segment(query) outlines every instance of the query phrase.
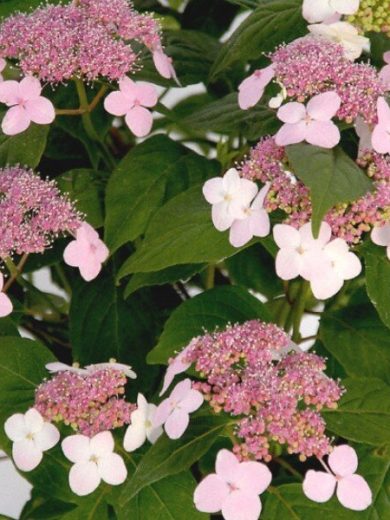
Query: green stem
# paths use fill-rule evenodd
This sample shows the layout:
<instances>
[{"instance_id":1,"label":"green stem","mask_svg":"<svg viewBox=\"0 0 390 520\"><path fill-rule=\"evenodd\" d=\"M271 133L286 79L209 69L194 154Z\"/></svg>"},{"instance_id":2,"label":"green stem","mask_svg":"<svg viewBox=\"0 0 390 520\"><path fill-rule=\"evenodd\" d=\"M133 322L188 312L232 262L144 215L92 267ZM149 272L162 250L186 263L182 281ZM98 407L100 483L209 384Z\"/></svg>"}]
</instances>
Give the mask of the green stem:
<instances>
[{"instance_id":1,"label":"green stem","mask_svg":"<svg viewBox=\"0 0 390 520\"><path fill-rule=\"evenodd\" d=\"M292 340L299 343L300 337L300 327L303 316L304 315L306 300L310 287L309 282L305 281L302 281L298 294L294 302L292 313L293 329Z\"/></svg>"},{"instance_id":2,"label":"green stem","mask_svg":"<svg viewBox=\"0 0 390 520\"><path fill-rule=\"evenodd\" d=\"M285 319L284 330L288 333L289 333L292 327L293 323L294 311L294 307L297 296L298 291L298 287L295 283L294 285L290 284L286 292L286 298L290 306L289 312L288 313L286 321Z\"/></svg>"},{"instance_id":3,"label":"green stem","mask_svg":"<svg viewBox=\"0 0 390 520\"><path fill-rule=\"evenodd\" d=\"M3 292L7 292L10 286L18 279L22 272L25 264L28 258L28 254L26 252L21 258L20 262L16 266L10 257L4 258L3 260L11 276L10 277L5 284L3 288Z\"/></svg>"},{"instance_id":4,"label":"green stem","mask_svg":"<svg viewBox=\"0 0 390 520\"><path fill-rule=\"evenodd\" d=\"M277 323L282 329L285 325L289 315L291 307L289 301L288 303L287 299L283 299L283 301L281 305L281 307L277 316Z\"/></svg>"},{"instance_id":5,"label":"green stem","mask_svg":"<svg viewBox=\"0 0 390 520\"><path fill-rule=\"evenodd\" d=\"M275 456L273 460L283 467L293 475L299 479L302 480L303 478L301 474L292 466L286 461L283 459Z\"/></svg>"},{"instance_id":6,"label":"green stem","mask_svg":"<svg viewBox=\"0 0 390 520\"><path fill-rule=\"evenodd\" d=\"M214 287L215 275L215 266L214 264L210 264L207 268L206 275L205 289L210 289Z\"/></svg>"}]
</instances>

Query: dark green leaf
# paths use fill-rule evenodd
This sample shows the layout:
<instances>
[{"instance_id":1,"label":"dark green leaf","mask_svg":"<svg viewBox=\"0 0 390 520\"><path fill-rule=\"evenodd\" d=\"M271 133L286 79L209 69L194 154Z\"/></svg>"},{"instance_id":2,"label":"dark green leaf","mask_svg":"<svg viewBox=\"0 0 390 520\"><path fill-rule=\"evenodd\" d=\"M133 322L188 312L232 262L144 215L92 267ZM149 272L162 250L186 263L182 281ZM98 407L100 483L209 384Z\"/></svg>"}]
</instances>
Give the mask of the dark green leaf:
<instances>
[{"instance_id":1,"label":"dark green leaf","mask_svg":"<svg viewBox=\"0 0 390 520\"><path fill-rule=\"evenodd\" d=\"M238 11L237 7L226 5L225 0L192 0L187 3L181 21L183 28L190 29L195 29L217 37L221 36L229 27Z\"/></svg>"},{"instance_id":2,"label":"dark green leaf","mask_svg":"<svg viewBox=\"0 0 390 520\"><path fill-rule=\"evenodd\" d=\"M370 378L361 378L357 379L349 378L342 382L346 389L346 392L340 401L337 409L333 410L324 410L323 414L326 421L327 427L330 431L349 440L357 442L371 444L377 446L389 443L390 437L390 386L378 379Z\"/></svg>"},{"instance_id":3,"label":"dark green leaf","mask_svg":"<svg viewBox=\"0 0 390 520\"><path fill-rule=\"evenodd\" d=\"M175 351L188 344L191 339L207 331L212 332L218 327L224 327L229 323L237 323L252 319L271 320L268 312L262 303L243 288L234 286L220 286L198 295L193 298L182 303L171 315L166 323L158 344L148 355L148 362L165 364Z\"/></svg>"},{"instance_id":4,"label":"dark green leaf","mask_svg":"<svg viewBox=\"0 0 390 520\"><path fill-rule=\"evenodd\" d=\"M213 66L211 73L212 78L238 61L244 61L256 59L263 53L271 51L279 44L284 42L288 43L294 39L305 34L307 24L301 17L302 4L301 0L262 0L257 8L249 17L244 20L223 46Z\"/></svg>"},{"instance_id":5,"label":"dark green leaf","mask_svg":"<svg viewBox=\"0 0 390 520\"><path fill-rule=\"evenodd\" d=\"M326 312L321 319L319 334L324 346L338 361L343 367L348 375L358 377L365 376L382 378L385 382L390 382L390 375L388 367L390 366L390 338L389 331L381 322L372 306L363 304L349 307L335 312Z\"/></svg>"},{"instance_id":6,"label":"dark green leaf","mask_svg":"<svg viewBox=\"0 0 390 520\"><path fill-rule=\"evenodd\" d=\"M106 242L112 252L125 243L133 240L140 236L145 230L151 217L162 203L178 193L210 176L217 175L219 170L218 163L206 159L164 136L159 135L149 139L129 152L119 165L111 177L107 187L106 198Z\"/></svg>"},{"instance_id":7,"label":"dark green leaf","mask_svg":"<svg viewBox=\"0 0 390 520\"><path fill-rule=\"evenodd\" d=\"M317 236L323 217L330 208L339 203L350 202L362 196L372 188L372 183L360 168L338 147L330 150L306 144L299 144L287 147L287 154L295 174L310 188L313 211L312 218L313 233Z\"/></svg>"},{"instance_id":8,"label":"dark green leaf","mask_svg":"<svg viewBox=\"0 0 390 520\"><path fill-rule=\"evenodd\" d=\"M31 124L29 128L23 133L11 137L0 134L0 166L12 165L19 164L23 166L27 166L33 168L37 167L40 161L46 145L49 128L49 125L41 125Z\"/></svg>"},{"instance_id":9,"label":"dark green leaf","mask_svg":"<svg viewBox=\"0 0 390 520\"><path fill-rule=\"evenodd\" d=\"M386 254L385 248L371 244L364 248L365 268L365 274L367 293L370 299L377 311L384 324L390 328L390 261Z\"/></svg>"},{"instance_id":10,"label":"dark green leaf","mask_svg":"<svg viewBox=\"0 0 390 520\"><path fill-rule=\"evenodd\" d=\"M165 434L149 449L142 459L133 476L125 486L122 492L119 506L124 507L140 491L146 487L168 476L177 474L189 468L212 446L219 434L221 434L229 423L229 419L222 416L200 416L192 418L190 426L181 438L177 440L171 440Z\"/></svg>"}]
</instances>

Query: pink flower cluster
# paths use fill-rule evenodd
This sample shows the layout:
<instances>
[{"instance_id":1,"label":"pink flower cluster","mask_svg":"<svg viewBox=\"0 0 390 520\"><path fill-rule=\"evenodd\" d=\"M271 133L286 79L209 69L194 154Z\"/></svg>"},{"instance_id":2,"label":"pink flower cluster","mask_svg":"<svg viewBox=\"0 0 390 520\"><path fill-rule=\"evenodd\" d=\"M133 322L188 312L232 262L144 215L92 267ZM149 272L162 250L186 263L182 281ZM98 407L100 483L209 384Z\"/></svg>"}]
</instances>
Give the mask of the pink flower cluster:
<instances>
[{"instance_id":1,"label":"pink flower cluster","mask_svg":"<svg viewBox=\"0 0 390 520\"><path fill-rule=\"evenodd\" d=\"M51 243L53 239L61 233L74 233L81 224L81 216L67 196L61 194L54 180L44 180L32 171L15 166L0 169L0 257L6 257L13 254L34 253L43 252Z\"/></svg>"},{"instance_id":2,"label":"pink flower cluster","mask_svg":"<svg viewBox=\"0 0 390 520\"><path fill-rule=\"evenodd\" d=\"M338 383L324 375L325 364L323 359L317 355L300 351L290 340L286 333L275 325L253 320L240 325L229 326L223 331L194 338L185 351L185 362L195 363L195 369L206 381L193 384L195 388L202 392L216 413L223 411L237 417L236 435L238 439L233 451L242 459L253 458L271 460L271 443L276 442L287 445L289 453L299 453L302 459L311 456L321 457L330 451L330 442L325 433L325 423L319 413L323 407L334 408L343 391Z\"/></svg>"},{"instance_id":3,"label":"pink flower cluster","mask_svg":"<svg viewBox=\"0 0 390 520\"><path fill-rule=\"evenodd\" d=\"M43 6L28 14L16 14L6 19L0 26L0 57L16 60L25 75L36 75L40 80L55 83L68 80L74 77L82 77L88 80L94 80L102 76L112 80L117 80L139 67L137 53L130 44L132 40L145 45L153 51L161 49L158 23L151 16L138 14L127 0L82 0L66 5L49 5Z\"/></svg>"},{"instance_id":4,"label":"pink flower cluster","mask_svg":"<svg viewBox=\"0 0 390 520\"><path fill-rule=\"evenodd\" d=\"M270 212L280 209L288 215L284 222L298 228L310 221L312 209L309 189L292 174L284 148L277 146L273 138L264 138L251 151L248 159L240 167L240 175L247 179L270 183L270 187L264 202L265 209ZM366 169L368 176L373 179L375 187L374 191L351 203L337 205L328 212L324 220L332 227L332 236L344 239L351 244L359 242L363 234L369 231L375 226L383 225L390 218L390 158L371 151L363 153L358 160L360 166Z\"/></svg>"},{"instance_id":5,"label":"pink flower cluster","mask_svg":"<svg viewBox=\"0 0 390 520\"><path fill-rule=\"evenodd\" d=\"M87 436L92 437L99 432L114 429L130 423L131 413L137 408L134 404L126 402L123 397L127 380L123 371L113 368L106 368L86 373L67 371L61 371L51 379L42 383L36 390L35 401L35 407L48 422L63 422L71 427L76 431Z\"/></svg>"},{"instance_id":6,"label":"pink flower cluster","mask_svg":"<svg viewBox=\"0 0 390 520\"><path fill-rule=\"evenodd\" d=\"M300 102L304 102L316 94L329 91L335 91L341 99L341 104L336 117L351 123L360 115L368 123L375 123L377 119L376 108L378 98L384 94L386 87L375 68L368 64L352 62L344 57L343 47L339 44L320 37L309 36L295 40L290 44L282 46L271 55L275 76L275 80L283 85L287 92L287 96Z\"/></svg>"}]
</instances>

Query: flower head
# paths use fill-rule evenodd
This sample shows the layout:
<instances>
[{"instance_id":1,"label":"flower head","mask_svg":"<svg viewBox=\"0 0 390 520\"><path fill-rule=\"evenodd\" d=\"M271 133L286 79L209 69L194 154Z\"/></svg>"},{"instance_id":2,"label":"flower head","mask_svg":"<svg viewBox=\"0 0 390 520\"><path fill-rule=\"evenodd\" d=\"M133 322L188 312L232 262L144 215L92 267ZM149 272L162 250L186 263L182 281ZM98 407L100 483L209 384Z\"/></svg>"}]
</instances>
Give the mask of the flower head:
<instances>
[{"instance_id":1,"label":"flower head","mask_svg":"<svg viewBox=\"0 0 390 520\"><path fill-rule=\"evenodd\" d=\"M3 292L1 292L3 288L4 284L4 278L2 273L0 273L0 318L4 317L8 315L12 312L13 308L12 302L11 301L9 297Z\"/></svg>"},{"instance_id":2,"label":"flower head","mask_svg":"<svg viewBox=\"0 0 390 520\"><path fill-rule=\"evenodd\" d=\"M189 414L197 410L203 404L203 396L199 391L192 389L192 387L190 379L186 379L177 384L168 398L162 401L155 411L153 418L153 424L154 428L164 425L165 432L172 439L177 439L181 437L187 428L189 423Z\"/></svg>"},{"instance_id":3,"label":"flower head","mask_svg":"<svg viewBox=\"0 0 390 520\"><path fill-rule=\"evenodd\" d=\"M55 118L55 112L53 104L46 98L40 95L42 89L38 79L31 77L25 77L20 83L14 80L4 81L0 83L0 102L6 104L9 108L4 117L2 123L2 129L5 135L14 135L23 132L30 126L31 122L38 124L49 124L53 122Z\"/></svg>"},{"instance_id":4,"label":"flower head","mask_svg":"<svg viewBox=\"0 0 390 520\"><path fill-rule=\"evenodd\" d=\"M63 254L65 263L73 267L78 267L81 275L87 282L93 279L99 274L103 262L109 257L109 250L99 236L98 234L88 223L83 222L76 232L76 239L70 242L65 249Z\"/></svg>"},{"instance_id":5,"label":"flower head","mask_svg":"<svg viewBox=\"0 0 390 520\"><path fill-rule=\"evenodd\" d=\"M263 95L265 87L270 83L274 76L274 69L272 65L262 69L257 70L242 82L239 86L238 102L241 109L245 110L256 105Z\"/></svg>"},{"instance_id":6,"label":"flower head","mask_svg":"<svg viewBox=\"0 0 390 520\"><path fill-rule=\"evenodd\" d=\"M153 444L160 437L163 432L162 426L154 427L153 424L154 417L157 406L147 402L145 398L142 394L138 394L137 403L137 409L131 413L131 422L126 431L123 443L125 450L129 452L134 451L143 445L147 439Z\"/></svg>"},{"instance_id":7,"label":"flower head","mask_svg":"<svg viewBox=\"0 0 390 520\"><path fill-rule=\"evenodd\" d=\"M279 119L285 123L277 133L275 137L275 141L277 145L283 146L300 142L305 141L311 144L326 148L332 148L337 145L340 140L340 133L337 127L331 120L336 114L340 108L341 102L340 98L336 92L327 92L314 96L308 103L306 108L302 103L295 102L291 102L279 108L277 115Z\"/></svg>"},{"instance_id":8,"label":"flower head","mask_svg":"<svg viewBox=\"0 0 390 520\"><path fill-rule=\"evenodd\" d=\"M111 485L119 485L123 483L127 476L127 470L122 458L119 454L114 453L114 440L110 431L103 431L90 438L83 435L73 435L65 438L62 442L62 449L65 455L70 461L74 463L70 470L69 477L69 483L70 487L74 493L80 496L84 496L93 492L99 485L102 480Z\"/></svg>"},{"instance_id":9,"label":"flower head","mask_svg":"<svg viewBox=\"0 0 390 520\"><path fill-rule=\"evenodd\" d=\"M23 471L30 471L36 468L40 463L43 456L43 452L49 450L57 444L60 438L59 432L55 426L45 421L41 415L35 408L31 408L24 414L18 413L13 415L7 419L4 426L5 432L8 438L13 441L12 453L13 459L17 467Z\"/></svg>"},{"instance_id":10,"label":"flower head","mask_svg":"<svg viewBox=\"0 0 390 520\"><path fill-rule=\"evenodd\" d=\"M337 497L342 505L347 508L356 511L361 511L367 509L372 503L372 493L365 479L359 475L355 473L358 466L358 459L355 450L347 445L340 445L331 452L328 458L328 463L331 471L327 470L328 472L309 470L306 474L303 484L303 491L308 498L316 502L322 503L328 501L334 493L335 489Z\"/></svg>"},{"instance_id":11,"label":"flower head","mask_svg":"<svg viewBox=\"0 0 390 520\"><path fill-rule=\"evenodd\" d=\"M327 21L336 15L351 15L358 12L360 0L304 0L303 5L303 16L308 22L313 23Z\"/></svg>"},{"instance_id":12,"label":"flower head","mask_svg":"<svg viewBox=\"0 0 390 520\"><path fill-rule=\"evenodd\" d=\"M146 136L150 132L153 122L152 113L144 107L152 107L156 104L158 99L157 92L154 86L148 83L140 82L135 82L126 77L119 81L119 86L120 90L113 92L107 96L104 102L104 106L107 112L116 116L125 116L125 121L130 130L138 137Z\"/></svg>"},{"instance_id":13,"label":"flower head","mask_svg":"<svg viewBox=\"0 0 390 520\"><path fill-rule=\"evenodd\" d=\"M370 48L370 39L360 35L357 29L352 25L346 22L341 22L339 21L331 24L317 24L309 25L308 28L311 33L315 35L320 36L340 44L343 48L345 57L349 60L353 61L360 57L363 51L369 52Z\"/></svg>"},{"instance_id":14,"label":"flower head","mask_svg":"<svg viewBox=\"0 0 390 520\"><path fill-rule=\"evenodd\" d=\"M258 520L261 510L261 502L258 495L264 492L271 482L272 475L268 468L262 463L252 461L240 462L234 454L225 449L218 451L216 462L216 472L207 476L196 488L194 494L194 502L197 509L202 512L213 513L221 512L224 520Z\"/></svg>"}]
</instances>

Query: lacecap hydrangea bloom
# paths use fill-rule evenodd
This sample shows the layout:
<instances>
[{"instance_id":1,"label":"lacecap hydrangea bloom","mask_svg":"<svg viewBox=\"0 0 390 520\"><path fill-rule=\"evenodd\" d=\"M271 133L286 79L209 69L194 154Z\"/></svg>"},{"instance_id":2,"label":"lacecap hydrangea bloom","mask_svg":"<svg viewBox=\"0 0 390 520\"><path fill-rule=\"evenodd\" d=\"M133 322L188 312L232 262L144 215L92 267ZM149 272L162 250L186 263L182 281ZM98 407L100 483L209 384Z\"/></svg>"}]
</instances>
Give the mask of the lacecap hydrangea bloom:
<instances>
[{"instance_id":1,"label":"lacecap hydrangea bloom","mask_svg":"<svg viewBox=\"0 0 390 520\"><path fill-rule=\"evenodd\" d=\"M176 374L185 370L192 364L202 380L193 384L193 388L201 392L215 413L225 412L236 418L234 451L240 460L252 459L270 461L272 457L272 446L275 442L285 446L289 453L299 454L302 460L312 456L321 457L330 452L330 440L325 433L326 424L320 414L321 408L335 408L343 392L339 384L325 375L325 361L315 354L303 352L293 344L287 334L275 325L253 320L240 325L229 326L224 330L194 338L181 356L180 369L174 359L170 361ZM167 376L169 381L172 375L168 366Z\"/></svg>"}]
</instances>

